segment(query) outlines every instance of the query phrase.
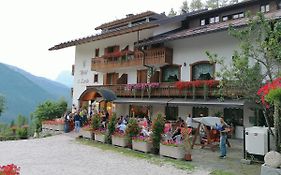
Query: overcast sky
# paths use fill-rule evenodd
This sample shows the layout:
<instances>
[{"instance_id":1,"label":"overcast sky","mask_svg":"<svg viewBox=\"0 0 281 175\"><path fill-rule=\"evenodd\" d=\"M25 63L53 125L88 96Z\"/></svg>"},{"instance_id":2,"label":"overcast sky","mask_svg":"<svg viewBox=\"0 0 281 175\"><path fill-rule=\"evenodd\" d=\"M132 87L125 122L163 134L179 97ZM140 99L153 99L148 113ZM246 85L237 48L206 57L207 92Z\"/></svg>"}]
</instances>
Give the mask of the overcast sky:
<instances>
[{"instance_id":1,"label":"overcast sky","mask_svg":"<svg viewBox=\"0 0 281 175\"><path fill-rule=\"evenodd\" d=\"M91 35L95 33L94 28L99 25L114 20L123 18L127 14L131 13L135 14L150 10L159 13L166 12L166 14L173 8L178 11L184 0L97 0L99 1L91 0L0 0L0 62L16 66L25 70L35 75L45 77L51 79L55 79L60 72L66 70L71 70L71 66L74 62L74 47L67 48L55 51L48 51L49 48L59 43Z\"/></svg>"}]
</instances>

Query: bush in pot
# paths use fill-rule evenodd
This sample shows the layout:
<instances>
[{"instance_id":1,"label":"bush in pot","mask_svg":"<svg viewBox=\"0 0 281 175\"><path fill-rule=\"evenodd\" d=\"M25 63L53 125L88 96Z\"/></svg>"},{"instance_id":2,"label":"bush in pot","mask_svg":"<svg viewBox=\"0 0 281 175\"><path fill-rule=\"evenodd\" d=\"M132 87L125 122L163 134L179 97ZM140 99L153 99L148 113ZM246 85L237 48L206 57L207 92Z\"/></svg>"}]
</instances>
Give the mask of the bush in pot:
<instances>
[{"instance_id":1,"label":"bush in pot","mask_svg":"<svg viewBox=\"0 0 281 175\"><path fill-rule=\"evenodd\" d=\"M140 127L139 127L137 119L133 118L130 118L128 122L128 124L126 130L126 134L128 138L129 143L131 144L132 142L132 138L137 136L140 132Z\"/></svg>"},{"instance_id":2,"label":"bush in pot","mask_svg":"<svg viewBox=\"0 0 281 175\"><path fill-rule=\"evenodd\" d=\"M106 140L106 144L107 143L111 144L112 142L111 137L115 130L115 127L117 123L117 118L116 113L113 113L109 120L109 122L107 126Z\"/></svg>"},{"instance_id":3,"label":"bush in pot","mask_svg":"<svg viewBox=\"0 0 281 175\"><path fill-rule=\"evenodd\" d=\"M165 120L163 116L160 113L156 115L152 123L152 137L151 135L152 139L153 149L152 148L153 153L158 154L159 152L160 143L162 135L164 131Z\"/></svg>"}]
</instances>

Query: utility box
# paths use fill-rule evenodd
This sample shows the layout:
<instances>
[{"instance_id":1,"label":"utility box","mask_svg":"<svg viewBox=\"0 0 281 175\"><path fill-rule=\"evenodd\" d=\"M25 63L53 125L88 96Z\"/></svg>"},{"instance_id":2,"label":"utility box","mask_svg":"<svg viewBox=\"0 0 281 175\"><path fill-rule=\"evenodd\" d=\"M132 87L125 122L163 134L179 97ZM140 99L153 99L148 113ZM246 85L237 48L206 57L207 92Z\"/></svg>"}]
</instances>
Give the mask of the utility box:
<instances>
[{"instance_id":1,"label":"utility box","mask_svg":"<svg viewBox=\"0 0 281 175\"><path fill-rule=\"evenodd\" d=\"M269 135L268 128L266 127L248 127L250 128L245 128L245 149L247 152L247 153L255 155L260 155L264 156L268 151L269 153Z\"/></svg>"}]
</instances>

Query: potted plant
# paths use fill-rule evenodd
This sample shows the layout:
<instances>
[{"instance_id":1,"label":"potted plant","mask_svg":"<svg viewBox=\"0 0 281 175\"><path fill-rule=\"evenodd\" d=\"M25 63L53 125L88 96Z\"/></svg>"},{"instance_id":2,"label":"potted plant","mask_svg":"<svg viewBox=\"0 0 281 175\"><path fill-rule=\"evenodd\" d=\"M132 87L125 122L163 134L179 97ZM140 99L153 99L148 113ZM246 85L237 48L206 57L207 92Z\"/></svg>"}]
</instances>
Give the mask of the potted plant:
<instances>
[{"instance_id":1,"label":"potted plant","mask_svg":"<svg viewBox=\"0 0 281 175\"><path fill-rule=\"evenodd\" d=\"M133 118L130 118L128 122L128 124L126 128L126 135L128 139L129 145L133 144L132 143L132 138L137 136L140 132L140 127L139 127L137 119Z\"/></svg>"},{"instance_id":2,"label":"potted plant","mask_svg":"<svg viewBox=\"0 0 281 175\"><path fill-rule=\"evenodd\" d=\"M115 131L115 127L117 123L117 120L116 113L113 113L109 120L109 122L107 126L106 140L106 144L107 143L111 144L112 142L112 136Z\"/></svg>"},{"instance_id":3,"label":"potted plant","mask_svg":"<svg viewBox=\"0 0 281 175\"><path fill-rule=\"evenodd\" d=\"M93 133L92 135L93 131L93 130L89 125L85 125L87 126L82 127L82 134L83 138L92 139L93 139Z\"/></svg>"},{"instance_id":4,"label":"potted plant","mask_svg":"<svg viewBox=\"0 0 281 175\"><path fill-rule=\"evenodd\" d=\"M140 151L146 153L151 152L152 146L152 141L150 137L138 136L137 137L133 137L132 140L132 149L135 150Z\"/></svg>"},{"instance_id":5,"label":"potted plant","mask_svg":"<svg viewBox=\"0 0 281 175\"><path fill-rule=\"evenodd\" d=\"M160 155L169 157L177 159L183 159L185 156L185 151L184 147L182 143L177 143L173 141L167 141L165 142L161 142L160 145Z\"/></svg>"},{"instance_id":6,"label":"potted plant","mask_svg":"<svg viewBox=\"0 0 281 175\"><path fill-rule=\"evenodd\" d=\"M164 117L159 113L154 119L152 123L152 141L153 147L152 149L153 153L158 154L159 152L160 143L162 135L164 131L164 127L165 123Z\"/></svg>"},{"instance_id":7,"label":"potted plant","mask_svg":"<svg viewBox=\"0 0 281 175\"><path fill-rule=\"evenodd\" d=\"M116 133L115 131L113 135L112 133L112 144L117 146L126 147L129 145L129 140L127 136L126 137L126 133L116 131Z\"/></svg>"}]
</instances>

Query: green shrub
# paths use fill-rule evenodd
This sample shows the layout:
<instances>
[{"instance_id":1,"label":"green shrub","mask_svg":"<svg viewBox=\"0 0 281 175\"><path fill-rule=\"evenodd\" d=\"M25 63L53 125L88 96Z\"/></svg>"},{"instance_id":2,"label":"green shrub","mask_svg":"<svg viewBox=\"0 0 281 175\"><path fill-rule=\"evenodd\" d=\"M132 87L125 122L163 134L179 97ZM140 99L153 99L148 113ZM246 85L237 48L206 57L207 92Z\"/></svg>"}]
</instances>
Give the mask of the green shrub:
<instances>
[{"instance_id":1,"label":"green shrub","mask_svg":"<svg viewBox=\"0 0 281 175\"><path fill-rule=\"evenodd\" d=\"M93 130L96 130L100 128L101 124L101 119L98 114L94 114L94 117L93 115L91 126Z\"/></svg>"},{"instance_id":2,"label":"green shrub","mask_svg":"<svg viewBox=\"0 0 281 175\"><path fill-rule=\"evenodd\" d=\"M116 113L113 113L109 120L109 122L107 126L106 140L106 144L107 143L111 144L111 137L115 130L115 127L117 123L117 118Z\"/></svg>"},{"instance_id":3,"label":"green shrub","mask_svg":"<svg viewBox=\"0 0 281 175\"><path fill-rule=\"evenodd\" d=\"M165 120L163 116L159 113L154 119L152 123L152 137L153 151L156 155L157 154L159 153L159 149L160 145L161 137L164 131Z\"/></svg>"},{"instance_id":4,"label":"green shrub","mask_svg":"<svg viewBox=\"0 0 281 175\"><path fill-rule=\"evenodd\" d=\"M28 137L28 128L17 128L16 133L17 137L21 139L27 139Z\"/></svg>"},{"instance_id":5,"label":"green shrub","mask_svg":"<svg viewBox=\"0 0 281 175\"><path fill-rule=\"evenodd\" d=\"M131 143L132 137L133 137L137 136L140 132L141 128L139 127L137 119L133 118L130 118L126 129L126 134L129 140L129 143Z\"/></svg>"}]
</instances>

